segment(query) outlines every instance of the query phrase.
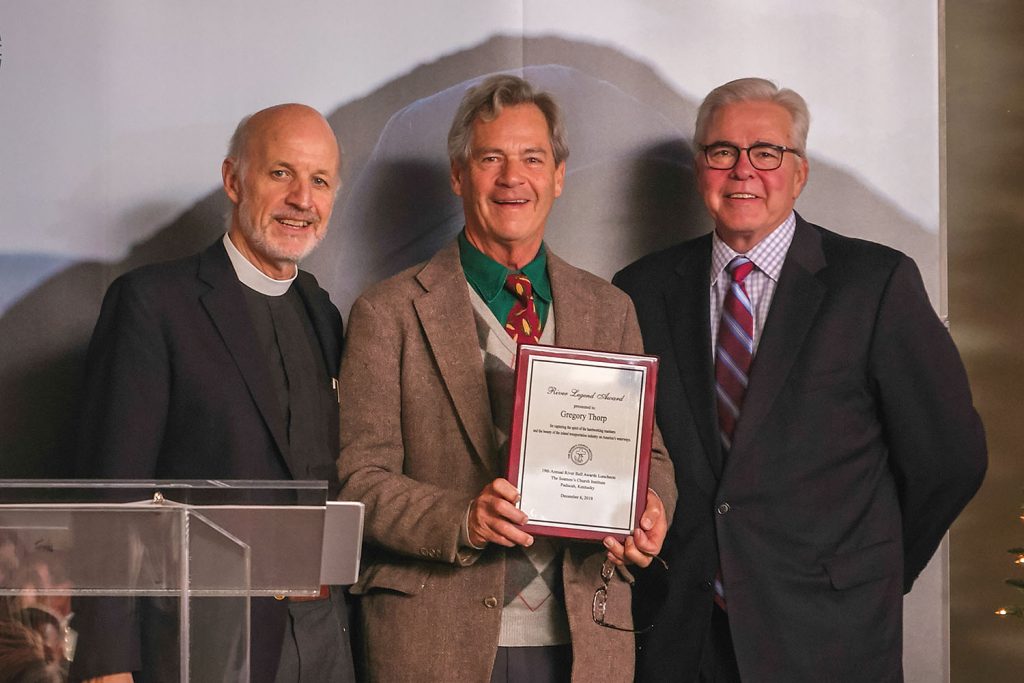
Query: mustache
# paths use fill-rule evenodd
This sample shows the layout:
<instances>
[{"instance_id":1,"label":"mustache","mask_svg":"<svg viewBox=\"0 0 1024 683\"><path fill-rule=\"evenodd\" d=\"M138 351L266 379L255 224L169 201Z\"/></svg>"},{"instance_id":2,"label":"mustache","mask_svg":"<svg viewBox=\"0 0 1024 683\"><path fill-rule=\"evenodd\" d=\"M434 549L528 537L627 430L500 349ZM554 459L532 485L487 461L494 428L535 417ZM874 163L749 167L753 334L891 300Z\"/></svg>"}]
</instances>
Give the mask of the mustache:
<instances>
[{"instance_id":1,"label":"mustache","mask_svg":"<svg viewBox=\"0 0 1024 683\"><path fill-rule=\"evenodd\" d=\"M281 212L272 214L272 218L276 220L286 220L307 222L314 223L319 221L320 219L318 212L314 211L308 212Z\"/></svg>"}]
</instances>

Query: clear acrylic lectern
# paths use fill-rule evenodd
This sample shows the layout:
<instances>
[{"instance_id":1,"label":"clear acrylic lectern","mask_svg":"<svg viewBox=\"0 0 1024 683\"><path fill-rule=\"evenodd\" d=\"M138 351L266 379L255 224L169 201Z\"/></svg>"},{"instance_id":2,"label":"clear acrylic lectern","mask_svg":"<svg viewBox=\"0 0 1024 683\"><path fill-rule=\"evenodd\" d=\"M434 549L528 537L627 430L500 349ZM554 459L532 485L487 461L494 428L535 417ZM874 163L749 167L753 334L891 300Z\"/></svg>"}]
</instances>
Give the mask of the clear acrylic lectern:
<instances>
[{"instance_id":1,"label":"clear acrylic lectern","mask_svg":"<svg viewBox=\"0 0 1024 683\"><path fill-rule=\"evenodd\" d=\"M77 648L71 596L103 596L103 608L135 615L135 601L148 601L168 616L159 625L143 624L138 628L158 628L169 635L166 650L177 669L174 681L249 681L250 597L257 596L317 595L322 581L327 485L321 482L215 481L7 481L0 481L0 625L4 630L0 642L17 643L20 636L38 652L40 640L45 661L64 669ZM326 544L328 555L346 557L348 581L334 575L329 582L352 583L357 570L362 520L361 505L348 503L344 534L333 530Z\"/></svg>"}]
</instances>

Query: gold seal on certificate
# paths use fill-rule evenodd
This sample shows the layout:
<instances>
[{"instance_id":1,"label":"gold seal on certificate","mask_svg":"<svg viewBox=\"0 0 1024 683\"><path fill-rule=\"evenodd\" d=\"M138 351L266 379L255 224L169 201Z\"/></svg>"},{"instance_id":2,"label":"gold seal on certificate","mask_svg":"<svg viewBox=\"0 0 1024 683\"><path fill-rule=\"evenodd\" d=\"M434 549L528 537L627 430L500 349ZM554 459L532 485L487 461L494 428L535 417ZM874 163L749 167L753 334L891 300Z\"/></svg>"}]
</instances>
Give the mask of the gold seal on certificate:
<instances>
[{"instance_id":1,"label":"gold seal on certificate","mask_svg":"<svg viewBox=\"0 0 1024 683\"><path fill-rule=\"evenodd\" d=\"M525 344L518 348L515 394L509 449L508 479L521 492L518 506L530 519L523 528L533 534L597 540L610 535L622 540L636 528L645 506L653 420L653 410L658 360L654 357Z\"/></svg>"}]
</instances>

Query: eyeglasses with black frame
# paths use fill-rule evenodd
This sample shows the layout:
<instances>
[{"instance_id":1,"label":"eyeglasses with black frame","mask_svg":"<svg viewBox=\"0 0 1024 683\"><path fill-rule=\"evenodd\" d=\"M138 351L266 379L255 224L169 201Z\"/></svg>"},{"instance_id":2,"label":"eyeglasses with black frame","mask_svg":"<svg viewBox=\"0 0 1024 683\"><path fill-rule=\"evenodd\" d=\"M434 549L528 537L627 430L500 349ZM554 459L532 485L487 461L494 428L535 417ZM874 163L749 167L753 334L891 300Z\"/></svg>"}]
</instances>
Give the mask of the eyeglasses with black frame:
<instances>
[{"instance_id":1,"label":"eyeglasses with black frame","mask_svg":"<svg viewBox=\"0 0 1024 683\"><path fill-rule=\"evenodd\" d=\"M605 620L607 610L608 590L609 583L615 572L615 566L608 559L602 564L601 575L602 585L595 590L592 615L594 622L600 626L611 629L638 634L646 633L655 628L653 624L641 629L626 628L608 623ZM656 555L652 557L667 571L669 565L660 557ZM635 585L635 580L627 574L626 579L632 589Z\"/></svg>"},{"instance_id":2,"label":"eyeglasses with black frame","mask_svg":"<svg viewBox=\"0 0 1024 683\"><path fill-rule=\"evenodd\" d=\"M730 143L718 141L707 145L700 145L709 167L716 170L732 170L739 161L741 151L746 153L753 168L763 171L777 170L781 165L786 152L802 157L802 152L796 149L769 143L759 143L743 148Z\"/></svg>"}]
</instances>

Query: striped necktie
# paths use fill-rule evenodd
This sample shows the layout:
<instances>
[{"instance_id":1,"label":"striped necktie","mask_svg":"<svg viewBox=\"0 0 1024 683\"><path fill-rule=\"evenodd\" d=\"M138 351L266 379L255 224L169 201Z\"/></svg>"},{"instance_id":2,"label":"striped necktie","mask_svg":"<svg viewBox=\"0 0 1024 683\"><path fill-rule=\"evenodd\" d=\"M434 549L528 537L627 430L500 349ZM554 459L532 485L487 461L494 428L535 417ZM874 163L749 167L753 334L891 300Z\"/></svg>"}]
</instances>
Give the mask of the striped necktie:
<instances>
[{"instance_id":1,"label":"striped necktie","mask_svg":"<svg viewBox=\"0 0 1024 683\"><path fill-rule=\"evenodd\" d=\"M533 296L531 281L523 273L513 273L508 275L506 279L505 288L515 296L516 301L509 313L505 326L506 331L516 343L537 343L541 335L541 327Z\"/></svg>"},{"instance_id":2,"label":"striped necktie","mask_svg":"<svg viewBox=\"0 0 1024 683\"><path fill-rule=\"evenodd\" d=\"M728 454L732 444L732 439L748 384L748 376L753 354L753 308L743 283L755 266L747 257L737 256L726 266L733 280L723 303L717 339L715 359L716 395L720 436L724 452ZM728 610L721 570L719 570L714 578L713 597L715 603L724 611Z\"/></svg>"},{"instance_id":3,"label":"striped necktie","mask_svg":"<svg viewBox=\"0 0 1024 683\"><path fill-rule=\"evenodd\" d=\"M716 394L720 435L724 451L728 453L732 445L732 440L748 384L748 377L753 355L753 308L743 282L755 266L747 257L737 256L726 266L733 280L723 303L717 340L715 362Z\"/></svg>"}]
</instances>

